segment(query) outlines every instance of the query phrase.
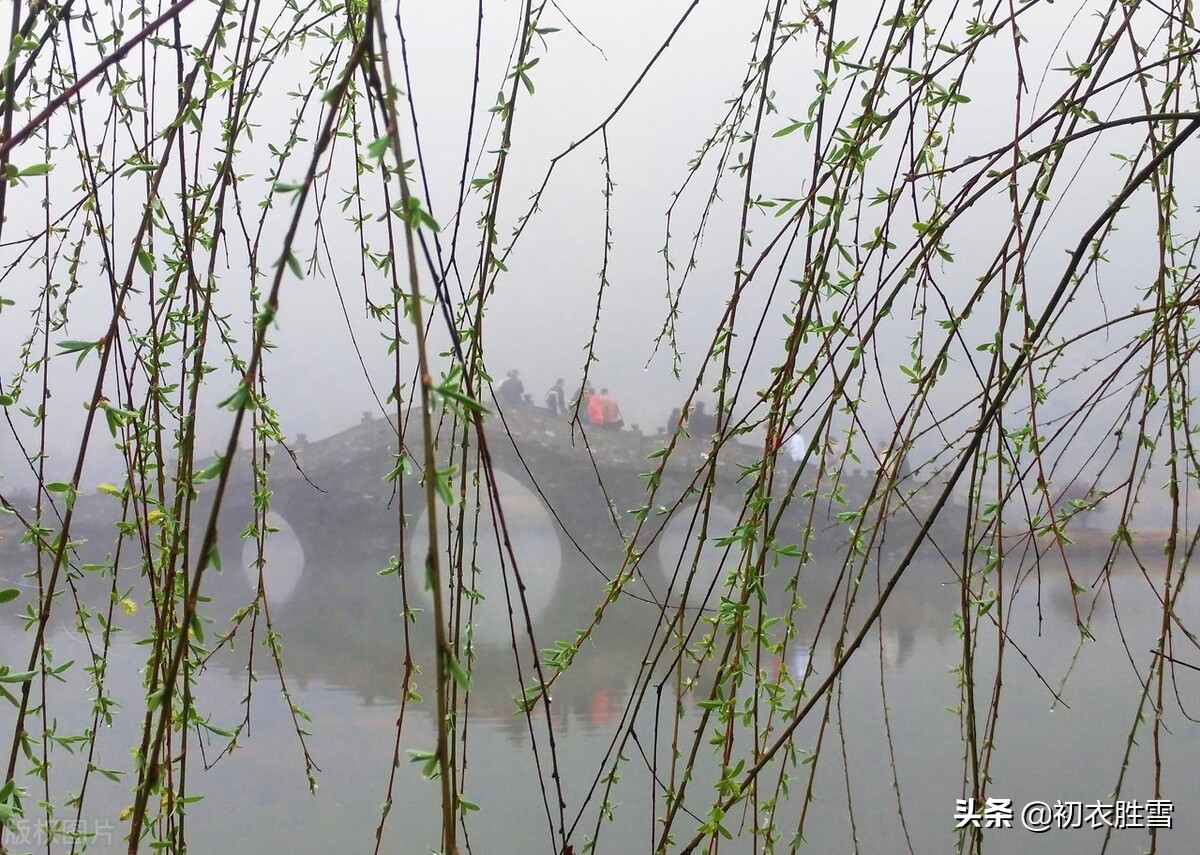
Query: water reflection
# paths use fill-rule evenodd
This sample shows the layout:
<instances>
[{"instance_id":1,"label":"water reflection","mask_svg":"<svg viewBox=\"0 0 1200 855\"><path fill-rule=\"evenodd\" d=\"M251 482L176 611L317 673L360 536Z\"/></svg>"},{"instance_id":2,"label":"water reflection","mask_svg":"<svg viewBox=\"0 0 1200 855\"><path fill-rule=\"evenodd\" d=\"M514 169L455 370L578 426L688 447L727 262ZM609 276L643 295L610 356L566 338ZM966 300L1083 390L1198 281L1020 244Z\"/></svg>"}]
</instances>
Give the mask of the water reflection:
<instances>
[{"instance_id":1,"label":"water reflection","mask_svg":"<svg viewBox=\"0 0 1200 855\"><path fill-rule=\"evenodd\" d=\"M290 600L301 581L305 567L305 554L297 534L289 523L279 514L270 512L266 519L268 531L263 543L263 562L258 562L258 545L255 539L247 539L241 551L241 565L250 589L258 589L260 573L263 585L272 602L284 604Z\"/></svg>"},{"instance_id":2,"label":"water reflection","mask_svg":"<svg viewBox=\"0 0 1200 855\"><path fill-rule=\"evenodd\" d=\"M714 503L709 506L706 515L701 505L693 504L680 507L657 535L654 549L657 567L661 575L657 589L668 591L673 602L682 598L688 606L697 607L705 604L735 561L737 552L721 542L738 523L738 514L722 505Z\"/></svg>"},{"instance_id":3,"label":"water reflection","mask_svg":"<svg viewBox=\"0 0 1200 855\"><path fill-rule=\"evenodd\" d=\"M194 851L369 852L391 761L406 653L419 669L402 734L402 750L430 748L434 740L431 628L428 610L417 613L404 631L405 589L396 575L377 575L384 564L360 558L335 564L308 561L284 602L284 587L268 588L293 696L313 719L311 748L322 771L316 800L306 797L292 721L261 647L262 633L217 656L199 679L203 712L223 727L241 720L246 690L254 691L252 728L238 753L193 780L207 800L188 808ZM549 712L540 705L529 719L515 714L515 698L533 679L531 644L518 611L515 653L497 555L481 550L471 691L460 711L466 742L465 793L483 809L467 822L475 853L551 852L536 763L548 781L547 723L553 726L570 822L582 816L574 844L595 831L601 800L592 787L616 762L614 739L628 733L611 802L619 803L615 823L602 822L599 852L646 852L673 761L672 738L685 753L703 718L714 671L686 660L678 674L696 677L696 690L682 693L671 664L681 655L677 640L663 641L663 611L653 600L654 585L632 588L608 612L553 689ZM764 782L789 773L793 799L782 802L775 820L788 833L795 828L811 770L815 797L804 831L813 851L906 852L905 828L917 853L954 851L952 814L964 771L959 665L964 643L956 628L962 606L952 567L929 555L897 585L877 626L845 671L825 717L824 705L795 732L798 765L770 768ZM993 629L976 645L975 678L979 693L990 692L997 667L1003 668L1003 696L994 730L981 730L996 744L989 793L1012 800L1107 799L1116 783L1141 689L1131 658L1144 675L1161 621L1160 606L1147 580L1130 566L1081 598L1096 640L1081 643L1067 578L1048 564L1041 580L1026 576L1016 603L1002 601L995 613L1009 639L998 666ZM622 553L566 554L535 508L507 483L504 500L526 580L536 646L545 650L591 623ZM783 648L763 649L747 672L807 681L808 692L829 674L844 610L853 596L848 625L857 628L893 566L882 560L861 579L847 579L837 561L814 561L796 579L794 629ZM1162 794L1178 805L1180 825L1193 821L1200 786L1192 770L1200 755L1197 728L1181 714L1200 705L1200 676L1180 671L1166 700ZM105 768L127 769L143 707L145 649L133 643L146 627L147 610L129 617L118 609L115 618L128 631L117 639L108 690L128 709L100 739ZM389 851L421 851L436 839L438 786L421 778L417 765L401 763L397 800L385 839ZM1098 835L1082 831L1033 836L1014 828L988 836L988 853L1098 852ZM708 719L689 794L699 820L681 815L676 840L691 837L716 789L718 762L706 743L717 723ZM88 682L77 672L50 697L63 732L88 724ZM1145 731L1132 752L1124 795L1144 800L1154 794L1152 742ZM100 781L89 795L89 816L115 817L128 800L128 779L116 785ZM52 626L51 644L59 660L87 660L88 643L65 617ZM0 621L0 644L7 662L29 642L9 605ZM666 613L684 615L680 633L697 628L684 646L694 649L715 612L683 609L675 598ZM770 614L782 615L791 599L787 573L779 568L769 580ZM104 604L111 584L89 572L79 587L86 602ZM1159 853L1190 853L1192 836L1183 828L1159 838ZM759 728L766 743L786 725L788 715L761 706ZM753 815L729 820L742 837L719 847L722 852L751 852L747 829ZM56 754L55 781L67 789L82 760ZM6 552L0 574L10 584L30 565ZM1186 589L1175 613L1185 625L1199 616L1195 598ZM1117 852L1145 845L1144 834L1119 832ZM218 598L209 608L227 617L235 606ZM735 758L749 752L750 731L735 744ZM248 652L255 651L256 683L246 677ZM824 739L816 765L798 763ZM415 605L423 595L410 575L407 593ZM214 577L214 592L242 577ZM221 740L205 737L208 755L218 754ZM2 708L0 727L11 727L11 708ZM746 680L737 704L752 700Z\"/></svg>"},{"instance_id":4,"label":"water reflection","mask_svg":"<svg viewBox=\"0 0 1200 855\"><path fill-rule=\"evenodd\" d=\"M399 701L402 666L398 652L405 649L402 588L395 577L378 577L373 566L337 568L342 581L334 582L335 568L316 568L313 572L323 580L319 596L300 596L277 614L287 636L289 669L302 681L339 685L371 704ZM705 627L714 610L691 608L679 613L677 600L669 601L666 611L650 599L651 590L633 586L633 592L610 607L593 635L555 686L554 701L571 726L587 729L611 726L639 675L639 664L661 647L662 621L683 617L678 633ZM502 588L476 605L470 716L475 721L510 721L521 686L532 684L533 657L520 612L514 613L515 633L511 628ZM943 642L952 635L957 592L931 573L898 587L884 621L880 642L887 667L901 667L912 654L918 634ZM539 650L571 638L594 619L596 604L604 600L606 582L591 562L578 556L559 562L558 586L542 589L540 598L529 597L536 619L532 628ZM821 618L826 609L840 612L851 586L834 566L809 565L799 577L796 594L804 606L795 612L793 635L784 654L765 654L763 665L776 673L785 654L798 681L814 648L833 644L833 627ZM428 608L414 616L407 635L411 653L427 673L432 670L432 633ZM678 658L676 642L659 654L659 676ZM785 580L775 578L769 593L786 603ZM621 566L621 554L609 554L596 563L611 570ZM513 739L529 739L528 731L513 725ZM699 696L688 693L681 702L693 707ZM372 585L372 595L363 596L363 585ZM869 603L864 593L857 615ZM710 680L708 669L698 671Z\"/></svg>"},{"instance_id":5,"label":"water reflection","mask_svg":"<svg viewBox=\"0 0 1200 855\"><path fill-rule=\"evenodd\" d=\"M507 473L497 471L493 474L506 526L502 530L492 503L485 494L476 502L468 502L462 510L463 543L453 542L442 559L444 567L463 566L463 579L446 576L445 595L452 600L457 587L474 592L466 606L470 618L462 623L470 625L476 642L484 645L501 644L523 628L525 609L534 622L541 620L557 595L562 573L562 558L555 522L538 496ZM428 515L421 511L408 538L410 556L424 556L428 541ZM451 507L444 513L440 531L459 530L459 508ZM432 602L431 593L423 583L408 587L426 609ZM517 584L517 574L524 585L523 595ZM515 631L510 620L510 612L515 613ZM510 556L517 557L516 572ZM509 544L502 543L506 533Z\"/></svg>"}]
</instances>

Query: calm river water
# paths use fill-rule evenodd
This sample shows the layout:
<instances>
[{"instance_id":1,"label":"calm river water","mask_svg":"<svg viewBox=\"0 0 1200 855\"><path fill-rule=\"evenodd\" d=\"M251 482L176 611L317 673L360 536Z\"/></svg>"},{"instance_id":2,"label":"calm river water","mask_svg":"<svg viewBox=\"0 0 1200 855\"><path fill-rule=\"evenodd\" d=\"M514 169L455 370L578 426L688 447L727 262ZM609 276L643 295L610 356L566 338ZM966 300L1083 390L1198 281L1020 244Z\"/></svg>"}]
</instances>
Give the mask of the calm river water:
<instances>
[{"instance_id":1,"label":"calm river water","mask_svg":"<svg viewBox=\"0 0 1200 855\"><path fill-rule=\"evenodd\" d=\"M395 740L403 648L396 577L378 577L375 567L306 567L281 581L274 616L283 640L288 685L297 704L312 717L308 747L319 768L317 794L308 794L300 745L265 649L246 638L216 658L200 677L200 707L222 728L236 725L247 690L247 656L254 651L251 727L239 750L204 772L193 746L188 788L205 798L188 808L187 832L193 853L372 852ZM954 625L959 595L944 564L928 556L901 581L885 611L883 624L847 669L819 760L806 826L807 852L841 853L953 853L956 800L961 797L964 762L956 672L963 645ZM1102 831L1054 829L1039 835L1020 829L1019 810L1029 801L1111 802L1161 620L1161 567L1147 575L1126 564L1079 599L1083 608L1095 598L1094 639L1081 644L1064 575L1051 569L1027 580L1006 618L1010 622L989 795L1012 800L1019 827L989 831L983 851L1002 853L1081 853L1102 851ZM553 852L527 719L512 714L519 683L501 611L483 614L469 706L465 795L481 808L468 817L469 851L484 855ZM587 798L625 713L642 660L657 630L654 606L624 597L553 690L552 714L571 839L578 853L597 828L600 798ZM1179 667L1165 697L1161 793L1174 804L1173 827L1158 834L1159 853L1193 853L1200 838L1200 729L1188 716L1200 716L1200 672ZM647 759L655 750L656 713L653 690L638 714L613 798L615 819L598 823L600 853L647 852L663 795L653 788ZM595 568L547 543L540 550L553 596L538 597L537 642L543 649L588 621L603 584ZM109 691L124 707L98 741L98 766L127 772L143 709L141 615L118 638L109 669ZM420 853L437 844L439 788L403 755L382 851ZM789 662L796 671L810 659L818 679L830 666L832 636L814 637L823 602L834 590L835 571L818 563L807 569L800 588L806 602ZM119 784L93 775L83 816L101 834L88 851L123 851L121 811L131 800L128 773ZM54 686L49 706L61 734L86 727L91 691L77 666L73 678ZM1153 744L1148 722L1139 733L1120 799L1143 804L1153 797ZM417 684L426 701L409 706L401 750L433 748L432 682L423 674ZM58 661L87 661L86 641L65 617L54 622L49 642ZM51 776L52 798L61 805L77 785L81 758L58 751ZM15 665L25 658L29 642L8 605L0 626L2 659ZM702 750L689 807L702 816L715 760ZM737 809L726 820L736 839L722 842L718 852L750 852L747 815ZM668 763L672 700L669 682L657 714L659 763ZM1115 830L1108 852L1131 853L1150 848L1146 830ZM977 664L980 692L991 692L995 632L981 646ZM1185 627L1200 617L1196 597L1184 590L1176 614ZM776 817L786 836L795 828L800 798L793 798ZM798 747L814 745L820 723L816 714L798 730ZM681 731L687 736L700 720L695 698L687 698ZM548 763L544 713L533 720L542 764ZM1078 581L1091 584L1099 561L1074 560ZM698 820L681 814L675 840L690 839ZM1173 656L1200 665L1200 651L1177 644ZM422 615L413 630L425 651L431 625ZM0 732L11 733L12 709L0 705ZM803 792L805 766L793 774L793 797ZM236 587L236 569L213 582ZM221 750L216 739L204 748L210 760ZM866 582L861 597L873 600L873 582Z\"/></svg>"}]
</instances>

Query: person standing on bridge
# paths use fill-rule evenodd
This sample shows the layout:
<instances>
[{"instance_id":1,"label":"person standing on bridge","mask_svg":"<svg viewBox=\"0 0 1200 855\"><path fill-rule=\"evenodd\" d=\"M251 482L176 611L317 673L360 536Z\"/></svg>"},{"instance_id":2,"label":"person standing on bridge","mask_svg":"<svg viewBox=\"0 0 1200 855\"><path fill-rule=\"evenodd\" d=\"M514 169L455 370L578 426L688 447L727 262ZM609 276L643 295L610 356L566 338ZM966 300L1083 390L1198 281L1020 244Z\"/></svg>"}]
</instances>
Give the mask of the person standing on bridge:
<instances>
[{"instance_id":1,"label":"person standing on bridge","mask_svg":"<svg viewBox=\"0 0 1200 855\"><path fill-rule=\"evenodd\" d=\"M548 390L545 400L546 408L553 414L557 416L562 414L566 411L564 384L564 380L560 377L553 386Z\"/></svg>"},{"instance_id":2,"label":"person standing on bridge","mask_svg":"<svg viewBox=\"0 0 1200 855\"><path fill-rule=\"evenodd\" d=\"M798 430L790 435L786 441L786 448L788 455L793 462L798 464L802 462L808 451L808 442Z\"/></svg>"},{"instance_id":3,"label":"person standing on bridge","mask_svg":"<svg viewBox=\"0 0 1200 855\"><path fill-rule=\"evenodd\" d=\"M573 410L577 408L583 409L586 423L587 409L591 398L594 394L594 388L589 380L584 382L577 394L571 401L568 406Z\"/></svg>"},{"instance_id":4,"label":"person standing on bridge","mask_svg":"<svg viewBox=\"0 0 1200 855\"><path fill-rule=\"evenodd\" d=\"M707 413L704 402L697 402L688 422L688 431L693 439L710 440L716 429L716 420L714 416Z\"/></svg>"},{"instance_id":5,"label":"person standing on bridge","mask_svg":"<svg viewBox=\"0 0 1200 855\"><path fill-rule=\"evenodd\" d=\"M518 371L510 369L506 378L500 385L497 391L497 397L502 405L518 405L522 403L524 394L524 386Z\"/></svg>"}]
</instances>

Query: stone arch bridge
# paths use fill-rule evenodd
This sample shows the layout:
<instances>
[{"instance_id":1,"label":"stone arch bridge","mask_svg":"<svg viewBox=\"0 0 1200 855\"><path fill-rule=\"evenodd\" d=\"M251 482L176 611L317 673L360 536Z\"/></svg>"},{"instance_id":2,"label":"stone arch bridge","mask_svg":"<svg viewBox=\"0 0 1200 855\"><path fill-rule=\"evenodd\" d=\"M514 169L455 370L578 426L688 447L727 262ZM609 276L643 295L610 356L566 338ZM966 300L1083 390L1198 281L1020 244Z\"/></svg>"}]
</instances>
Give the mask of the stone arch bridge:
<instances>
[{"instance_id":1,"label":"stone arch bridge","mask_svg":"<svg viewBox=\"0 0 1200 855\"><path fill-rule=\"evenodd\" d=\"M536 501L552 511L563 549L621 549L621 533L630 534L637 528L633 509L647 505L647 476L660 461L648 457L667 443L665 434L645 436L635 431L588 428L586 438L565 420L537 407L521 406L505 409L503 424L496 415L487 417L488 441L494 471L528 491L526 501ZM395 467L400 441L393 421L383 418L365 419L361 424L325 439L298 444L295 462L280 450L274 455L269 476L271 509L286 521L299 540L308 560L344 562L349 556L385 558L396 552L399 521L399 490L403 491L404 507L411 521L424 509L424 487L416 470L391 484L384 476ZM709 442L681 437L664 470L655 499L655 507L691 501L687 496L710 449ZM716 500L729 511L736 512L744 503L745 469L759 461L762 449L746 444L729 443L720 451L716 465ZM237 537L252 517L252 486L244 460L237 460L229 483L221 518L221 550L242 549ZM850 478L846 494L865 493L869 484L867 475ZM790 480L795 471L792 462L781 459L776 480ZM794 502L796 522L807 517L808 503ZM412 443L412 457L420 459L419 443Z\"/></svg>"}]
</instances>

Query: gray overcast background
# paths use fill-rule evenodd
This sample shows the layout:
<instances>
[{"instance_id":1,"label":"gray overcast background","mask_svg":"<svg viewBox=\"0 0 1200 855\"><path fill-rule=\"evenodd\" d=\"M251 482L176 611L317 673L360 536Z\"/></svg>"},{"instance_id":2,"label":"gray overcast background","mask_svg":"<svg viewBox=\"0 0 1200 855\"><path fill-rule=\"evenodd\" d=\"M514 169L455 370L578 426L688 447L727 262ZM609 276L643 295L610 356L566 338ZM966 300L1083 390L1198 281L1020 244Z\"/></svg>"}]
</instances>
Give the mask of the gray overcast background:
<instances>
[{"instance_id":1,"label":"gray overcast background","mask_svg":"<svg viewBox=\"0 0 1200 855\"><path fill-rule=\"evenodd\" d=\"M715 2L698 5L608 130L613 189L611 255L591 379L614 390L627 421L653 432L688 393L731 292L742 190L740 177L706 159L679 198L671 220L672 284L677 288L714 179L722 181L680 303L681 381L674 378L670 350L652 345L669 312L665 270L666 213L688 176L688 164L739 92L764 10L753 3ZM517 367L536 403L557 376L577 389L593 318L604 244L602 145L597 135L558 162L538 210L498 280L484 325L489 370L496 379ZM342 288L346 318L308 209L297 251L304 263L319 248L321 271L286 280L267 370L286 434L320 437L355 424L363 411L377 409L350 338L352 332L381 397L392 381L382 326L364 316L356 236L337 208L351 181L348 147L331 174L322 234ZM535 48L534 95L521 91L499 218L499 245L505 246L552 160L611 112L690 4L614 2L560 6L584 37L551 6L541 24L559 28ZM473 4L422 2L403 4L412 87L433 211L449 241L468 118L476 10ZM1133 153L1145 133L1136 126L1081 144L1055 185L1056 213L1035 237L1028 272L1031 301L1045 298L1060 278L1067 252L1123 181L1124 168L1109 152ZM770 200L797 197L808 191L813 149L800 132L777 138L770 136L805 114L816 90L816 32L810 28L786 46L772 71L772 102L758 151L753 193ZM1099 279L1086 285L1057 334L1086 329L1135 306L1156 270L1154 227L1150 197L1141 195L1120 220ZM1083 54L1095 33L1097 4L1039 4L1022 13L1022 59L1029 87L1020 108L1023 122L1047 108L1070 81L1069 57ZM966 70L962 90L973 99L957 109L950 163L997 147L1013 136L1016 78L1011 40L999 37L986 42ZM766 318L737 412L745 413L779 361L803 260L776 250L763 266L740 306L733 361L740 367L761 314ZM265 194L266 143L282 144L294 106L286 95L306 80L309 57L299 46L266 77L255 115L254 146L244 145L237 162L246 207ZM962 218L947 237L956 258L939 272L938 284L955 305L994 259L1012 211L1001 189ZM499 128L482 133L509 68L520 6L486 3L480 91L470 177L486 176L494 160ZM863 424L878 436L894 427L882 389L901 407L909 392L897 365L908 360L915 296L905 292L878 338L879 377L868 378ZM18 303L0 314L0 371L6 383L13 377L41 273L27 279L12 241L39 228L9 215L3 294ZM89 395L93 378L65 355L52 360L52 469L69 471L77 444L80 402ZM952 354L952 380L940 386L922 423L953 411L980 388L968 363L996 328L994 294L962 329L970 349ZM69 324L50 338L94 339L103 330L110 299L95 257L85 258L84 289L74 297ZM244 252L233 242L222 249L220 301L244 347L249 341ZM838 10L837 36L857 40L847 57L870 59L880 52L882 33L870 29L879 9L857 3ZM49 198L56 208L72 203L82 173L66 152L54 159ZM467 277L478 258L480 196L475 193L462 220L457 259ZM1062 375L1116 347L1126 333L1084 340L1058 369ZM276 196L259 263L267 273L290 209L286 196ZM940 3L926 18L947 40L962 39L966 13ZM751 260L783 223L770 209L751 213ZM0 442L0 469L11 484L30 481L10 432ZM45 188L33 181L16 189L8 211L40 211ZM96 481L119 471L106 434L88 471ZM1142 110L1135 92L1118 87L1104 101L1116 116ZM872 177L879 187L892 186L898 150L884 150ZM224 419L205 415L200 453L220 447ZM224 364L209 379L209 404L227 396L234 382ZM213 10L197 5L184 14L185 33L203 33ZM1084 394L1067 387L1047 411L1076 407ZM280 180L297 179L309 154L303 144ZM117 234L133 232L132 211L115 204ZM894 220L895 235L920 215L910 202ZM382 226L369 222L364 237L377 252L383 245ZM209 130L200 147L205 163L215 162L216 136ZM378 299L387 292L383 277L370 271L366 288ZM879 211L866 207L862 231L868 236ZM99 97L86 103L101 121L108 102ZM399 74L400 41L393 27L390 47ZM898 79L883 103L895 104L904 94ZM412 128L403 129L407 157L415 156ZM711 373L701 389L701 399L713 401ZM434 319L435 341L445 348L441 320ZM35 149L26 144L14 159L29 161ZM17 426L27 442L35 438L27 422ZM316 122L309 118L303 136L313 137ZM869 295L874 285L864 278L858 291ZM894 130L887 147L904 143ZM790 3L799 22L806 9ZM378 213L375 194L363 200Z\"/></svg>"}]
</instances>

